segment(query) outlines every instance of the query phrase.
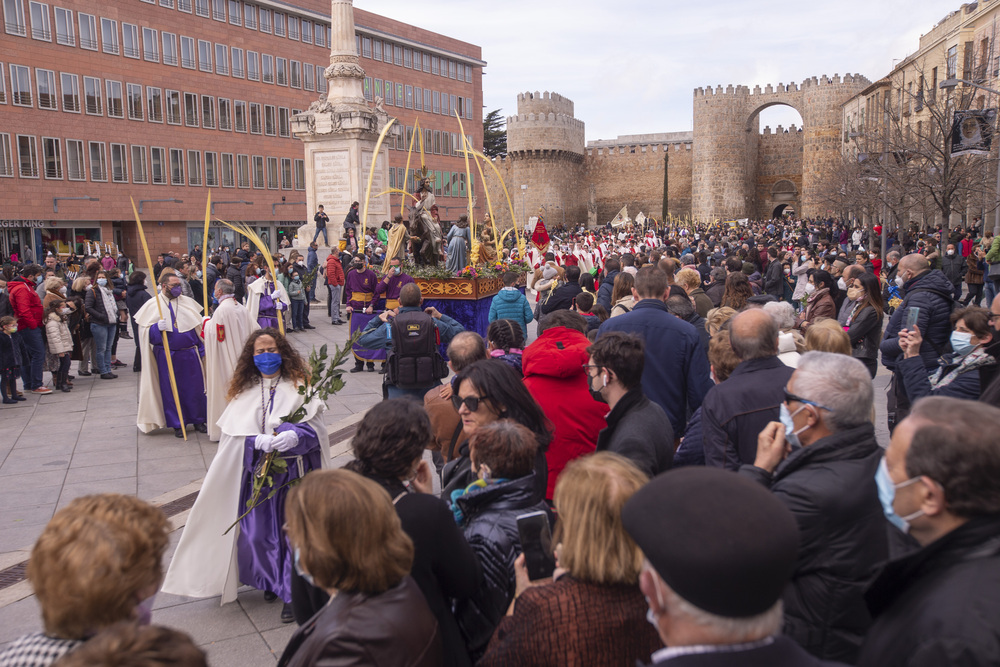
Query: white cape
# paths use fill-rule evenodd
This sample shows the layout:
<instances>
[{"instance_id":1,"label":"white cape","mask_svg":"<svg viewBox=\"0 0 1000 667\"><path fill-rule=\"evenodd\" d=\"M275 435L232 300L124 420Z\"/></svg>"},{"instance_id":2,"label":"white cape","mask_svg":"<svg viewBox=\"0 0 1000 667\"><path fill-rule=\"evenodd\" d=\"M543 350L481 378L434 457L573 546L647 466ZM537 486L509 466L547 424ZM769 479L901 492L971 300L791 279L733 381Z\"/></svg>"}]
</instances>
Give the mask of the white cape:
<instances>
[{"instance_id":1,"label":"white cape","mask_svg":"<svg viewBox=\"0 0 1000 667\"><path fill-rule=\"evenodd\" d=\"M261 327L245 307L232 298L227 298L222 300L210 319L204 325L207 407L209 436L212 441L220 441L221 430L216 423L226 408L227 404L225 397L238 360L247 339L253 331ZM219 329L221 325L223 334L220 341Z\"/></svg>"},{"instance_id":2,"label":"white cape","mask_svg":"<svg viewBox=\"0 0 1000 667\"><path fill-rule=\"evenodd\" d=\"M147 433L165 427L166 423L159 384L159 372L149 339L149 331L161 318L157 303L162 307L163 319L169 319L168 300L161 293L144 304L134 316L139 332L139 348L141 355L142 370L139 385L137 424L140 431ZM201 308L195 300L183 295L172 301L174 308L178 331L184 332L190 330L201 331ZM184 378L177 378L177 389L179 395L186 390Z\"/></svg>"},{"instance_id":3,"label":"white cape","mask_svg":"<svg viewBox=\"0 0 1000 667\"><path fill-rule=\"evenodd\" d=\"M247 288L246 307L254 321L257 321L259 313L259 306L260 296L265 292L265 288L268 288L272 298L285 304L285 309L282 315L286 325L288 319L287 315L290 308L290 298L281 281L272 281L264 277L252 281Z\"/></svg>"},{"instance_id":4,"label":"white cape","mask_svg":"<svg viewBox=\"0 0 1000 667\"><path fill-rule=\"evenodd\" d=\"M261 433L262 408L260 387L256 384L239 394L228 406L219 420L222 435L218 450L209 468L168 569L162 589L165 593L200 598L220 596L222 604L236 600L239 585L237 551L238 526L223 534L244 510L239 508L245 437ZM281 424L281 417L290 414L301 404L302 399L292 381L282 379L276 389L273 406L265 428L270 433ZM314 399L308 406L306 423L316 431L321 449L321 468L330 468L329 434L322 417L327 405Z\"/></svg>"}]
</instances>

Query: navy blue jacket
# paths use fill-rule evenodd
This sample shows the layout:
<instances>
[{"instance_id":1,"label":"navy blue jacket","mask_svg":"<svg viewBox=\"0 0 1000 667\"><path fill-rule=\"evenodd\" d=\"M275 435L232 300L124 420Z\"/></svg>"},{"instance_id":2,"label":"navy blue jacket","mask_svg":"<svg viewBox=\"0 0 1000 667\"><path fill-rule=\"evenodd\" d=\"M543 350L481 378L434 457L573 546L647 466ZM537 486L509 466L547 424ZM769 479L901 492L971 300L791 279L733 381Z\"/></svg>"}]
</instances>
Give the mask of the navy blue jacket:
<instances>
[{"instance_id":1,"label":"navy blue jacket","mask_svg":"<svg viewBox=\"0 0 1000 667\"><path fill-rule=\"evenodd\" d=\"M663 301L656 299L641 299L632 311L605 321L598 331L598 337L611 331L637 334L644 339L646 347L642 384L643 395L661 406L671 422L675 437L679 437L684 433L688 416L698 408L712 385L707 356L695 327L669 313Z\"/></svg>"},{"instance_id":2,"label":"navy blue jacket","mask_svg":"<svg viewBox=\"0 0 1000 667\"><path fill-rule=\"evenodd\" d=\"M939 357L950 350L950 337L951 329L950 316L952 311L954 286L940 270L934 269L919 275L904 284L905 296L902 303L892 315L888 323L880 347L883 363L889 370L895 370L898 362L902 360L902 352L898 340L898 334L905 323L905 318L909 307L916 306L920 308L917 325L924 339L919 352L926 369L931 370L937 368Z\"/></svg>"},{"instance_id":3,"label":"navy blue jacket","mask_svg":"<svg viewBox=\"0 0 1000 667\"><path fill-rule=\"evenodd\" d=\"M596 303L603 306L610 314L612 307L611 299L613 291L613 283L620 271L610 271L601 282L597 294Z\"/></svg>"}]
</instances>

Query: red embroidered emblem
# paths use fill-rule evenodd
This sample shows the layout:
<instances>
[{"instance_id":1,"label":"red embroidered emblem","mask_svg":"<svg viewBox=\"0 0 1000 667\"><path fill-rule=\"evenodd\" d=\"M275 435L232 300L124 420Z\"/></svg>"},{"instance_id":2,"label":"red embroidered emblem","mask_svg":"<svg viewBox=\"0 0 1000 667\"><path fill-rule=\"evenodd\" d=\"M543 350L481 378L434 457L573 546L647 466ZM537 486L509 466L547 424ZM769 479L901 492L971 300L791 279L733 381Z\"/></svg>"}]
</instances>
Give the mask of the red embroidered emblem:
<instances>
[{"instance_id":1,"label":"red embroidered emblem","mask_svg":"<svg viewBox=\"0 0 1000 667\"><path fill-rule=\"evenodd\" d=\"M217 342L221 343L225 341L225 328L223 324L217 324Z\"/></svg>"}]
</instances>

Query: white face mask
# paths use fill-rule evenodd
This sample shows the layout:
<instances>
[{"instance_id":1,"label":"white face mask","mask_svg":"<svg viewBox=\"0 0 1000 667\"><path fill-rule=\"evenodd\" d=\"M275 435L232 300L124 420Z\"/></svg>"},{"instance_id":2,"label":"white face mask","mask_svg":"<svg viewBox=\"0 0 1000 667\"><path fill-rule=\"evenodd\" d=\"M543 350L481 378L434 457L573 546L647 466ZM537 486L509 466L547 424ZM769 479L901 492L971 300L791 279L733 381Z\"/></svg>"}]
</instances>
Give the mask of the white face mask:
<instances>
[{"instance_id":1,"label":"white face mask","mask_svg":"<svg viewBox=\"0 0 1000 667\"><path fill-rule=\"evenodd\" d=\"M901 275L897 273L895 280L896 285L900 288L904 286L905 282L906 282L902 275Z\"/></svg>"},{"instance_id":2,"label":"white face mask","mask_svg":"<svg viewBox=\"0 0 1000 667\"><path fill-rule=\"evenodd\" d=\"M838 279L838 283L837 283L840 290L847 290L847 285L843 277L842 277Z\"/></svg>"},{"instance_id":3,"label":"white face mask","mask_svg":"<svg viewBox=\"0 0 1000 667\"><path fill-rule=\"evenodd\" d=\"M805 287L805 292L810 295L816 292L816 286L812 283L807 283Z\"/></svg>"}]
</instances>

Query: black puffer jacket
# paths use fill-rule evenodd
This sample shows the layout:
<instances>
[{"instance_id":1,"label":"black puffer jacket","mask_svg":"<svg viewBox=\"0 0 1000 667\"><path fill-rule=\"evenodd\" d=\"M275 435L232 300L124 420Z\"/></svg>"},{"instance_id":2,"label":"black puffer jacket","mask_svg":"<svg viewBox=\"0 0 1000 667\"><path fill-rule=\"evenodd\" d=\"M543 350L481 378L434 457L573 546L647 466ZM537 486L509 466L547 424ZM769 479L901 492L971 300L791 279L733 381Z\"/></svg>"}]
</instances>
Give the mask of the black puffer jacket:
<instances>
[{"instance_id":1,"label":"black puffer jacket","mask_svg":"<svg viewBox=\"0 0 1000 667\"><path fill-rule=\"evenodd\" d=\"M234 287L234 294L235 298L238 302L242 302L245 295L245 288L243 274L239 268L231 264L226 271L225 277L233 283Z\"/></svg>"},{"instance_id":2,"label":"black puffer jacket","mask_svg":"<svg viewBox=\"0 0 1000 667\"><path fill-rule=\"evenodd\" d=\"M920 308L917 326L923 338L920 354L926 368L932 369L937 367L937 358L950 350L949 340L951 331L950 316L952 311L954 286L940 270L932 269L904 283L905 296L902 303L891 316L880 346L883 364L891 370L895 370L896 363L902 354L898 341L898 334L905 323L905 318L909 307L915 306Z\"/></svg>"},{"instance_id":3,"label":"black puffer jacket","mask_svg":"<svg viewBox=\"0 0 1000 667\"><path fill-rule=\"evenodd\" d=\"M866 639L857 664L862 667L974 667L997 664L1000 653L1000 515L975 518L916 552L887 563L866 594L868 605L875 620Z\"/></svg>"},{"instance_id":4,"label":"black puffer jacket","mask_svg":"<svg viewBox=\"0 0 1000 667\"><path fill-rule=\"evenodd\" d=\"M742 466L740 472L765 484L795 515L802 536L794 574L784 594L785 614L784 633L817 657L854 664L871 620L864 601L864 593L876 566L888 557L887 524L878 497L875 474L883 453L876 440L873 424L867 423L826 437L795 451L769 476L766 471L751 465Z\"/></svg>"},{"instance_id":5,"label":"black puffer jacket","mask_svg":"<svg viewBox=\"0 0 1000 667\"><path fill-rule=\"evenodd\" d=\"M548 512L548 505L543 501L536 501L534 472L526 476L473 490L455 500L464 515L464 530L467 541L478 556L483 576L482 585L474 595L456 603L455 615L474 663L481 658L491 637L514 597L515 587L514 561L522 551L516 520L518 515L541 510Z\"/></svg>"}]
</instances>

